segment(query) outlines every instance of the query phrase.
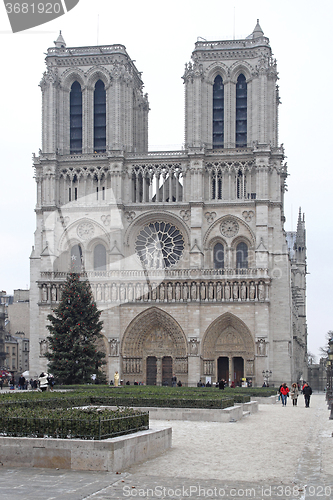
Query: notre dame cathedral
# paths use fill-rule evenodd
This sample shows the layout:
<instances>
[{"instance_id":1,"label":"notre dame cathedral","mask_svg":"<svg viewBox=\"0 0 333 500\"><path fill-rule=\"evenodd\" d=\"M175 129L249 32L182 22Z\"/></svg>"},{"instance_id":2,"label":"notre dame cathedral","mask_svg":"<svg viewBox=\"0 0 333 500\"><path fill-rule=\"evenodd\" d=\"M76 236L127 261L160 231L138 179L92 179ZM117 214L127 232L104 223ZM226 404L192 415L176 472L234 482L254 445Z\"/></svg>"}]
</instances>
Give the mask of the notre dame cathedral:
<instances>
[{"instance_id":1,"label":"notre dame cathedral","mask_svg":"<svg viewBox=\"0 0 333 500\"><path fill-rule=\"evenodd\" d=\"M306 290L306 256L304 216L300 213L296 232L285 232L284 200L287 172L283 146L278 143L278 118L279 98L277 66L268 40L258 23L246 39L222 41L197 41L182 78L185 91L185 144L181 151L148 151L148 96L142 92L143 84L140 73L122 45L75 47L68 48L61 34L46 56L46 69L40 84L42 92L42 148L34 160L37 191L35 244L31 256L31 375L47 369L47 316L58 303L68 271L80 272L83 279L89 279L98 308L102 311L104 342L100 347L106 354L106 375L111 381L117 369L123 381L170 385L173 374L185 385L195 386L199 380L214 382L222 378L237 385L248 378L255 385L289 383L306 377L307 339L305 302Z\"/></svg>"}]
</instances>

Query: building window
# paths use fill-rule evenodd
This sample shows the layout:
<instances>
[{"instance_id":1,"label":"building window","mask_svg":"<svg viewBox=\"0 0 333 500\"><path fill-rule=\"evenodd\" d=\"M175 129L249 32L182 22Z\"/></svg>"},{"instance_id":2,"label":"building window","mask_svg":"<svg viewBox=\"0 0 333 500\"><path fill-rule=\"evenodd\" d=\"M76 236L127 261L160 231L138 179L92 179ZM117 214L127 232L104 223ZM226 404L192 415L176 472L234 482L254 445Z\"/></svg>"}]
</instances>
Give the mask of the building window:
<instances>
[{"instance_id":1,"label":"building window","mask_svg":"<svg viewBox=\"0 0 333 500\"><path fill-rule=\"evenodd\" d=\"M100 79L96 83L94 93L94 152L106 152L106 94L105 87L104 83Z\"/></svg>"},{"instance_id":2,"label":"building window","mask_svg":"<svg viewBox=\"0 0 333 500\"><path fill-rule=\"evenodd\" d=\"M12 354L14 357L16 353L15 348L14 346L12 349Z\"/></svg>"},{"instance_id":3,"label":"building window","mask_svg":"<svg viewBox=\"0 0 333 500\"><path fill-rule=\"evenodd\" d=\"M101 271L105 271L106 269L106 249L104 245L100 244L98 244L94 249L94 270Z\"/></svg>"},{"instance_id":4,"label":"building window","mask_svg":"<svg viewBox=\"0 0 333 500\"><path fill-rule=\"evenodd\" d=\"M216 269L220 269L224 268L224 247L221 243L217 243L214 247L214 252L213 250L214 258L214 268Z\"/></svg>"},{"instance_id":5,"label":"building window","mask_svg":"<svg viewBox=\"0 0 333 500\"><path fill-rule=\"evenodd\" d=\"M245 77L242 73L237 79L236 90L236 147L247 147L247 85Z\"/></svg>"},{"instance_id":6,"label":"building window","mask_svg":"<svg viewBox=\"0 0 333 500\"><path fill-rule=\"evenodd\" d=\"M76 81L71 85L70 98L70 153L82 153L82 93L80 84Z\"/></svg>"},{"instance_id":7,"label":"building window","mask_svg":"<svg viewBox=\"0 0 333 500\"><path fill-rule=\"evenodd\" d=\"M238 199L242 199L246 197L246 178L242 171L240 170L239 169L237 176L237 197Z\"/></svg>"},{"instance_id":8,"label":"building window","mask_svg":"<svg viewBox=\"0 0 333 500\"><path fill-rule=\"evenodd\" d=\"M72 272L78 273L81 272L83 260L82 255L82 249L80 245L74 245L71 249L71 268Z\"/></svg>"},{"instance_id":9,"label":"building window","mask_svg":"<svg viewBox=\"0 0 333 500\"><path fill-rule=\"evenodd\" d=\"M214 80L213 91L213 148L224 148L224 87L222 78L219 74Z\"/></svg>"},{"instance_id":10,"label":"building window","mask_svg":"<svg viewBox=\"0 0 333 500\"><path fill-rule=\"evenodd\" d=\"M212 179L211 177L212 185L212 199L215 200L221 200L222 198L222 172L218 172L217 174L213 174Z\"/></svg>"},{"instance_id":11,"label":"building window","mask_svg":"<svg viewBox=\"0 0 333 500\"><path fill-rule=\"evenodd\" d=\"M236 268L239 269L243 269L248 268L248 247L245 242L241 242L237 245L236 250Z\"/></svg>"}]
</instances>

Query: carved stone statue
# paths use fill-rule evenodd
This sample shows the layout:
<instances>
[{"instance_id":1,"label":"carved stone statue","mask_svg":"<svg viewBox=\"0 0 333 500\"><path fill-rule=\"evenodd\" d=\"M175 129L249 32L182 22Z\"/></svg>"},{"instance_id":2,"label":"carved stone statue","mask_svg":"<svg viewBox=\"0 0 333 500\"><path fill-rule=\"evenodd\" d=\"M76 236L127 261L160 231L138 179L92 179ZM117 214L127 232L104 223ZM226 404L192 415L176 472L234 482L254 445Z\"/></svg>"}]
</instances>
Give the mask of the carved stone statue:
<instances>
[{"instance_id":1,"label":"carved stone statue","mask_svg":"<svg viewBox=\"0 0 333 500\"><path fill-rule=\"evenodd\" d=\"M225 286L225 300L230 300L230 285L228 281Z\"/></svg>"},{"instance_id":2,"label":"carved stone statue","mask_svg":"<svg viewBox=\"0 0 333 500\"><path fill-rule=\"evenodd\" d=\"M218 282L217 284L216 299L219 301L223 300L222 299L222 287L221 282Z\"/></svg>"},{"instance_id":3,"label":"carved stone statue","mask_svg":"<svg viewBox=\"0 0 333 500\"><path fill-rule=\"evenodd\" d=\"M176 301L180 301L181 296L180 285L181 284L177 283L175 289L175 299Z\"/></svg>"},{"instance_id":4,"label":"carved stone statue","mask_svg":"<svg viewBox=\"0 0 333 500\"><path fill-rule=\"evenodd\" d=\"M123 303L124 302L126 298L125 287L122 283L120 286L119 294L120 296L120 301Z\"/></svg>"},{"instance_id":5,"label":"carved stone statue","mask_svg":"<svg viewBox=\"0 0 333 500\"><path fill-rule=\"evenodd\" d=\"M187 301L188 297L188 287L186 281L183 286L183 300L186 301Z\"/></svg>"},{"instance_id":6,"label":"carved stone statue","mask_svg":"<svg viewBox=\"0 0 333 500\"><path fill-rule=\"evenodd\" d=\"M167 293L168 301L171 302L173 298L173 294L172 285L171 283L168 283L167 289Z\"/></svg>"},{"instance_id":7,"label":"carved stone statue","mask_svg":"<svg viewBox=\"0 0 333 500\"><path fill-rule=\"evenodd\" d=\"M111 299L114 303L117 299L117 291L116 284L114 283L112 284L111 295Z\"/></svg>"},{"instance_id":8,"label":"carved stone statue","mask_svg":"<svg viewBox=\"0 0 333 500\"><path fill-rule=\"evenodd\" d=\"M191 287L191 298L192 300L196 300L197 298L197 290L196 283L194 282L192 282Z\"/></svg>"},{"instance_id":9,"label":"carved stone statue","mask_svg":"<svg viewBox=\"0 0 333 500\"><path fill-rule=\"evenodd\" d=\"M233 298L234 300L238 300L238 283L236 282L234 282L233 287Z\"/></svg>"},{"instance_id":10,"label":"carved stone statue","mask_svg":"<svg viewBox=\"0 0 333 500\"><path fill-rule=\"evenodd\" d=\"M159 297L161 301L164 301L165 299L165 292L164 283L161 283L160 287L159 288Z\"/></svg>"},{"instance_id":11,"label":"carved stone statue","mask_svg":"<svg viewBox=\"0 0 333 500\"><path fill-rule=\"evenodd\" d=\"M241 287L241 299L242 301L246 300L246 286L245 282L242 282Z\"/></svg>"},{"instance_id":12,"label":"carved stone statue","mask_svg":"<svg viewBox=\"0 0 333 500\"><path fill-rule=\"evenodd\" d=\"M250 300L254 300L255 298L255 286L253 282L251 282L250 287L249 296Z\"/></svg>"},{"instance_id":13,"label":"carved stone statue","mask_svg":"<svg viewBox=\"0 0 333 500\"><path fill-rule=\"evenodd\" d=\"M264 282L260 282L258 288L258 296L260 297L258 297L260 301L264 300L265 298L265 287L263 283Z\"/></svg>"},{"instance_id":14,"label":"carved stone statue","mask_svg":"<svg viewBox=\"0 0 333 500\"><path fill-rule=\"evenodd\" d=\"M214 291L213 284L211 283L209 283L208 292L208 297L210 301L213 300L214 296Z\"/></svg>"},{"instance_id":15,"label":"carved stone statue","mask_svg":"<svg viewBox=\"0 0 333 500\"><path fill-rule=\"evenodd\" d=\"M201 300L205 300L206 296L206 288L205 283L202 282L200 288L200 298Z\"/></svg>"}]
</instances>

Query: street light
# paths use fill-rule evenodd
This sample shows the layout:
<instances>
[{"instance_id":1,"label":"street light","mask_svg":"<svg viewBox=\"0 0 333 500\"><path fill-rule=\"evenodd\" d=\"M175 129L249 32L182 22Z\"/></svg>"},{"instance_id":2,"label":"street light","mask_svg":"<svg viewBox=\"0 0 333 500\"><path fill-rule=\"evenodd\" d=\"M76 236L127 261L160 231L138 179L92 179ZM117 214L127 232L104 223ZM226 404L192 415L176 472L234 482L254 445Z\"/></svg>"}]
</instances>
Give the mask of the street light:
<instances>
[{"instance_id":1,"label":"street light","mask_svg":"<svg viewBox=\"0 0 333 500\"><path fill-rule=\"evenodd\" d=\"M269 386L269 378L272 374L272 371L270 370L263 370L262 373L263 374L264 382L267 385L265 386Z\"/></svg>"}]
</instances>

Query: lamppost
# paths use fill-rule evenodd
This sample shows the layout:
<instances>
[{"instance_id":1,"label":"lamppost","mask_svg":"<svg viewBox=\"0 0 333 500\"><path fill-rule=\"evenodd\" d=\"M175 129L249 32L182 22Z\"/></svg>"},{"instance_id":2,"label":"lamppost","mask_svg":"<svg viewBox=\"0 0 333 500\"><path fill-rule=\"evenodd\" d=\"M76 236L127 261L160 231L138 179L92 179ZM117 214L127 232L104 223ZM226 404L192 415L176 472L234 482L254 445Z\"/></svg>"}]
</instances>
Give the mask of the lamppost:
<instances>
[{"instance_id":1,"label":"lamppost","mask_svg":"<svg viewBox=\"0 0 333 500\"><path fill-rule=\"evenodd\" d=\"M333 337L331 337L328 343L329 345L328 353L327 370L327 391L326 395L327 401L328 406L331 411L329 418L333 420Z\"/></svg>"},{"instance_id":2,"label":"lamppost","mask_svg":"<svg viewBox=\"0 0 333 500\"><path fill-rule=\"evenodd\" d=\"M272 374L272 371L268 370L263 370L262 372L264 380L264 385L265 383L268 388L269 385L269 378Z\"/></svg>"}]
</instances>

